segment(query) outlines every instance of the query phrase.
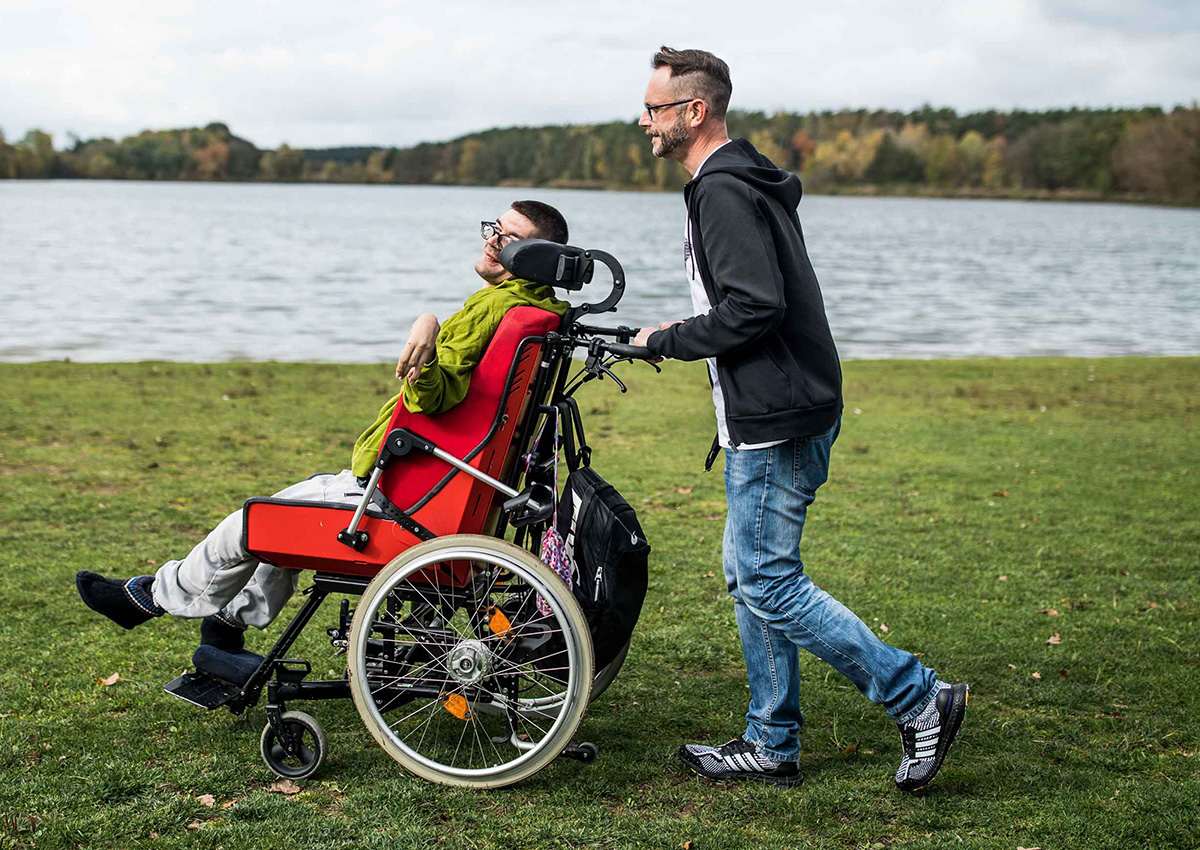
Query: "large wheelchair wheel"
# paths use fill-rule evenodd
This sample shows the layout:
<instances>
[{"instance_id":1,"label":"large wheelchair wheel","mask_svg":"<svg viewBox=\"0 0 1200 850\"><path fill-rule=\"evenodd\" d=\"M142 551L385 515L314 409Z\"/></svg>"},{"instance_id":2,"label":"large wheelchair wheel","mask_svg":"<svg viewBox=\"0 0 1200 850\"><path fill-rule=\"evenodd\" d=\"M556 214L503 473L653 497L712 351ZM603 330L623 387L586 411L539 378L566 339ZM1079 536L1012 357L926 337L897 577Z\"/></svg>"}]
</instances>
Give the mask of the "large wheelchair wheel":
<instances>
[{"instance_id":1,"label":"large wheelchair wheel","mask_svg":"<svg viewBox=\"0 0 1200 850\"><path fill-rule=\"evenodd\" d=\"M374 738L402 767L423 778L443 784L480 788L500 787L521 781L544 767L568 746L587 708L593 677L593 652L586 620L575 598L550 568L522 548L490 536L458 535L426 541L389 562L366 589L352 621L348 652L350 688L357 710ZM464 586L454 586L448 577L470 564L470 577Z\"/></svg>"}]
</instances>

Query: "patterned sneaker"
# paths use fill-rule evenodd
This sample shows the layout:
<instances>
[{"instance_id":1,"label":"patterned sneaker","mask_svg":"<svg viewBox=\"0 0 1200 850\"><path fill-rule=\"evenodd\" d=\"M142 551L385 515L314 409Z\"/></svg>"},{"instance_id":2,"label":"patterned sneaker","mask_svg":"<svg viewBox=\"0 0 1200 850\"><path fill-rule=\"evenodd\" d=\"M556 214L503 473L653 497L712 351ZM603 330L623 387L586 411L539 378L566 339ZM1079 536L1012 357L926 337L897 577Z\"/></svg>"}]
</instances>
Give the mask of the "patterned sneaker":
<instances>
[{"instance_id":1,"label":"patterned sneaker","mask_svg":"<svg viewBox=\"0 0 1200 850\"><path fill-rule=\"evenodd\" d=\"M938 772L964 719L969 696L969 686L963 683L952 685L940 683L936 695L921 713L906 723L898 725L902 741L903 757L895 778L896 785L902 790L915 791L927 785Z\"/></svg>"},{"instance_id":2,"label":"patterned sneaker","mask_svg":"<svg viewBox=\"0 0 1200 850\"><path fill-rule=\"evenodd\" d=\"M678 752L679 757L693 773L715 781L753 781L788 787L800 784L804 777L799 773L797 762L777 762L762 754L756 746L739 737L719 747L694 744L683 745Z\"/></svg>"}]
</instances>

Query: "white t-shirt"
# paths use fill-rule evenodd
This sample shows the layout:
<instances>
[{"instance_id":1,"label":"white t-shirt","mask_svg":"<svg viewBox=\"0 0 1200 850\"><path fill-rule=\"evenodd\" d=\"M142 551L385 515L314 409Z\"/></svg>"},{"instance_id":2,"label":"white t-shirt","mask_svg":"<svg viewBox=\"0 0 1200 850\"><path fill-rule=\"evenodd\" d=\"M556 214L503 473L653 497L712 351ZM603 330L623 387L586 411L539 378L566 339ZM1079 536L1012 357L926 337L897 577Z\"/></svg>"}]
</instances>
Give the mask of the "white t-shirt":
<instances>
[{"instance_id":1,"label":"white t-shirt","mask_svg":"<svg viewBox=\"0 0 1200 850\"><path fill-rule=\"evenodd\" d=\"M692 249L692 230L690 216L685 223L684 242L685 269L689 282L694 315L702 315L712 310L712 305L704 288ZM730 449L732 445L725 416L725 407L722 389L718 376L716 358L711 356L707 360L712 386L712 396L715 409L718 434L718 443L723 448ZM763 443L751 444L742 443L737 446L737 450L762 449L781 444L786 441L781 440ZM693 176L698 175L707 161L707 156Z\"/></svg>"}]
</instances>

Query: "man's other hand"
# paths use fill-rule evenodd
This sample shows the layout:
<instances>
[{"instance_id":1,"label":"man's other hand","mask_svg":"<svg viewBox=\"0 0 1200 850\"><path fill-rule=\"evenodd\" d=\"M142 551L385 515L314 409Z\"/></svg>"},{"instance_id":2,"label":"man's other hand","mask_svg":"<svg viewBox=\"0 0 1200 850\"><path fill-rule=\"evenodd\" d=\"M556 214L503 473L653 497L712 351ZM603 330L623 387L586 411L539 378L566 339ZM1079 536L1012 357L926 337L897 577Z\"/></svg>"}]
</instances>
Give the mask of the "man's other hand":
<instances>
[{"instance_id":1,"label":"man's other hand","mask_svg":"<svg viewBox=\"0 0 1200 850\"><path fill-rule=\"evenodd\" d=\"M413 323L408 339L396 366L396 378L415 380L424 365L432 360L436 352L436 339L441 327L435 315L426 313L419 316Z\"/></svg>"}]
</instances>

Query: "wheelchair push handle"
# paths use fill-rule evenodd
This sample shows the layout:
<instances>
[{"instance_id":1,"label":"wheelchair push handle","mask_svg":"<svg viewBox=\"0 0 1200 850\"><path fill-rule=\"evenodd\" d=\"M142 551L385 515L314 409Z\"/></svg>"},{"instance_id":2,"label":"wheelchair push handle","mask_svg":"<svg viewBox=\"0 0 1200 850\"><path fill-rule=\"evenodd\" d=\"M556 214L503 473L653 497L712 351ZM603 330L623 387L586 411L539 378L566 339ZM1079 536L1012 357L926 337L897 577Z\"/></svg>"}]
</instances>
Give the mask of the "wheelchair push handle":
<instances>
[{"instance_id":1,"label":"wheelchair push handle","mask_svg":"<svg viewBox=\"0 0 1200 850\"><path fill-rule=\"evenodd\" d=\"M603 347L608 353L620 358L625 358L633 360L644 360L651 361L661 359L655 354L645 347L628 344L617 343L613 343L603 343Z\"/></svg>"}]
</instances>

